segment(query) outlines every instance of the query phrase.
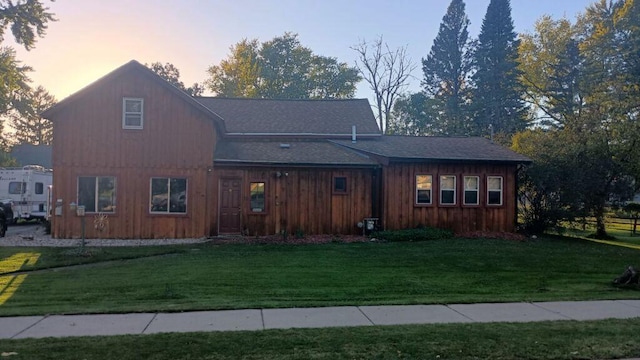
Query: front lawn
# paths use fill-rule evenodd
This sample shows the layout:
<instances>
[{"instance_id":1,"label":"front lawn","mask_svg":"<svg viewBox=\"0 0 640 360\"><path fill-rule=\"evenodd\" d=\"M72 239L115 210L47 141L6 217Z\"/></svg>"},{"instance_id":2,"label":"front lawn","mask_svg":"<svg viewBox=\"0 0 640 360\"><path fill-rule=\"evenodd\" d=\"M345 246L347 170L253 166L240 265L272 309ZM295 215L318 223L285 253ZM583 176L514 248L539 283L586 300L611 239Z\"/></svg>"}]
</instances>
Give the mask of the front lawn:
<instances>
[{"instance_id":1,"label":"front lawn","mask_svg":"<svg viewBox=\"0 0 640 360\"><path fill-rule=\"evenodd\" d=\"M246 332L224 332L98 337L32 339L16 340L0 340L0 351L10 359L87 359L154 359L159 360L196 359L421 359L606 359L640 357L640 349L637 344L637 335L640 331L640 319L578 322L567 321L515 324L502 323L482 324L454 324L314 329L275 330Z\"/></svg>"},{"instance_id":2,"label":"front lawn","mask_svg":"<svg viewBox=\"0 0 640 360\"><path fill-rule=\"evenodd\" d=\"M231 245L193 244L170 250L171 256L145 256L162 254L162 248L140 248L109 250L125 256L128 251L137 258L121 261L99 262L95 265L55 268L57 264L77 262L80 257L67 249L40 249L0 248L0 259L6 259L17 253L40 251L38 262L54 268L29 273L0 308L0 316L45 314L176 311L214 309L288 307L312 306L452 303L640 298L640 291L618 289L611 286L611 280L631 264L640 266L640 254L638 250L592 243L576 239L547 238L522 242L481 239L456 239L401 243L371 243L304 245Z\"/></svg>"}]
</instances>

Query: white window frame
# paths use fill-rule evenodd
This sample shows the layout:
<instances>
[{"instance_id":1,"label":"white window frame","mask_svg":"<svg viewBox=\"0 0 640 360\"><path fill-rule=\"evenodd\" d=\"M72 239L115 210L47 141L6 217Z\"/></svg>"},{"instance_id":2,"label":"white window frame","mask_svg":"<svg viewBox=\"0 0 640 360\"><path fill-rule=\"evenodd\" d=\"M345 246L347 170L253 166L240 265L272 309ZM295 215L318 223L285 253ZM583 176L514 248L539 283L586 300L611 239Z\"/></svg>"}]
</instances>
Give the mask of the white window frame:
<instances>
[{"instance_id":1,"label":"white window frame","mask_svg":"<svg viewBox=\"0 0 640 360\"><path fill-rule=\"evenodd\" d=\"M432 175L424 174L419 174L415 176L415 205L432 205L433 203L433 177ZM420 189L418 185L418 178L420 177L426 177L430 180L429 181L430 188L426 189ZM420 191L429 191L429 202L419 202L418 199L418 192Z\"/></svg>"},{"instance_id":2,"label":"white window frame","mask_svg":"<svg viewBox=\"0 0 640 360\"><path fill-rule=\"evenodd\" d=\"M440 195L439 199L440 205L449 206L453 206L457 205L457 176L455 175L442 175L440 176L439 187L439 191ZM453 202L451 203L444 203L443 200L443 191L453 191ZM444 188L443 185L443 180L446 178L453 178L453 188Z\"/></svg>"},{"instance_id":3,"label":"white window frame","mask_svg":"<svg viewBox=\"0 0 640 360\"><path fill-rule=\"evenodd\" d=\"M502 176L487 176L487 205L490 206L502 206L504 201L504 177ZM500 203L490 203L490 194L493 192L499 192L500 199ZM500 181L500 188L498 189L492 189L491 186L491 180L493 179L499 179Z\"/></svg>"},{"instance_id":4,"label":"white window frame","mask_svg":"<svg viewBox=\"0 0 640 360\"><path fill-rule=\"evenodd\" d=\"M140 98L124 97L122 104L122 125L123 129L143 129L144 123L144 99ZM140 103L140 112L127 112L126 109L127 109L126 105L128 101L136 101ZM131 125L127 123L127 117L132 115L139 115L140 119L140 125Z\"/></svg>"},{"instance_id":5,"label":"white window frame","mask_svg":"<svg viewBox=\"0 0 640 360\"><path fill-rule=\"evenodd\" d=\"M466 205L471 206L475 206L479 205L480 196L480 180L479 176L464 176L463 179L464 192L463 195L463 204ZM476 196L476 202L474 203L467 203L467 192L475 192ZM476 182L477 188L473 189L467 188L467 179L471 179L469 178L475 178Z\"/></svg>"}]
</instances>

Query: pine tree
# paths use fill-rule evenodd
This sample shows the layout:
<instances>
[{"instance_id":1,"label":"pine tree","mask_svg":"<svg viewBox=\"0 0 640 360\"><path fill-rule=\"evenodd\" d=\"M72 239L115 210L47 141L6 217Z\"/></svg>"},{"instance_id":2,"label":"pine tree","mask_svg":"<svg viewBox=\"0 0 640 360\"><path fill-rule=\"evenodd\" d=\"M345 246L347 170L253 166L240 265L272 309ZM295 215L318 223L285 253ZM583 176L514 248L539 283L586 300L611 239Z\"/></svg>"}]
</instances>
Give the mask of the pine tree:
<instances>
[{"instance_id":1,"label":"pine tree","mask_svg":"<svg viewBox=\"0 0 640 360\"><path fill-rule=\"evenodd\" d=\"M436 123L431 127L438 130L442 135L467 135L469 130L467 102L469 98L469 78L471 66L470 55L470 43L468 37L468 30L469 20L465 12L465 4L463 0L452 0L443 19L429 54L426 59L422 60L424 77L422 81L422 85L427 98L432 99L434 112L433 117Z\"/></svg>"},{"instance_id":2,"label":"pine tree","mask_svg":"<svg viewBox=\"0 0 640 360\"><path fill-rule=\"evenodd\" d=\"M475 93L473 98L475 135L487 135L491 126L495 132L510 135L527 127L526 108L520 90L518 63L518 51L519 41L515 32L511 12L510 0L491 0L482 24L474 57L475 72L474 76L475 88Z\"/></svg>"},{"instance_id":3,"label":"pine tree","mask_svg":"<svg viewBox=\"0 0 640 360\"><path fill-rule=\"evenodd\" d=\"M12 120L12 125L15 130L15 138L18 143L27 143L37 145L51 145L53 138L53 126L50 121L42 118L40 114L52 106L56 103L55 97L47 92L42 86L38 86L30 95L29 100L29 111L25 112L16 112L11 116Z\"/></svg>"}]
</instances>

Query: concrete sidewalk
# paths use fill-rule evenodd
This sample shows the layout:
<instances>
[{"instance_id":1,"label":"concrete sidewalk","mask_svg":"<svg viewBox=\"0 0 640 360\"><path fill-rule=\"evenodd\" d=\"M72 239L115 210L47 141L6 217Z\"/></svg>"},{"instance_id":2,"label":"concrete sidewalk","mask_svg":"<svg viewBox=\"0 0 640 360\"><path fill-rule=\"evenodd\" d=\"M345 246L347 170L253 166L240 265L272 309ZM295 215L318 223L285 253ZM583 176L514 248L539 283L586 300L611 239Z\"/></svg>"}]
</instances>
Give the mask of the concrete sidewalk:
<instances>
[{"instance_id":1,"label":"concrete sidewalk","mask_svg":"<svg viewBox=\"0 0 640 360\"><path fill-rule=\"evenodd\" d=\"M172 332L225 331L307 328L447 323L498 322L529 322L559 320L596 320L612 318L622 319L640 317L640 300L608 300L604 301L511 303L389 306L355 306L312 308L258 309L189 312L179 313L143 313L121 314L35 316L15 317L0 317L0 338L7 339L83 336L102 336L132 334L147 334Z\"/></svg>"}]
</instances>

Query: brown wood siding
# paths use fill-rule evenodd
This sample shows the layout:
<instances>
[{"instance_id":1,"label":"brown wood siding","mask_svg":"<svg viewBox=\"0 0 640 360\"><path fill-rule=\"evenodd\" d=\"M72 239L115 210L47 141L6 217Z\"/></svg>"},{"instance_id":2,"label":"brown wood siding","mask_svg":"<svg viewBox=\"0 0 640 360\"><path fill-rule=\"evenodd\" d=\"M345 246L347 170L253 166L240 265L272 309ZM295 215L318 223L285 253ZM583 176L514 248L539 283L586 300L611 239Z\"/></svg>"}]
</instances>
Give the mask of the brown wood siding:
<instances>
[{"instance_id":1,"label":"brown wood siding","mask_svg":"<svg viewBox=\"0 0 640 360\"><path fill-rule=\"evenodd\" d=\"M216 131L212 120L163 86L143 75L133 73L103 82L96 90L88 92L55 114L53 119L55 140L53 146L54 190L53 199L63 199L63 215L54 217L52 227L53 236L59 238L76 238L81 235L80 220L69 211L69 203L77 201L77 176L116 176L116 213L108 215L109 227L101 233L95 231L93 224L95 214L88 214L86 220L86 238L98 237L113 238L165 238L202 237L211 233L207 200L210 187ZM187 215L157 215L149 213L151 177L182 177L188 179ZM144 121L142 130L122 130L122 97L144 98Z\"/></svg>"},{"instance_id":2,"label":"brown wood siding","mask_svg":"<svg viewBox=\"0 0 640 360\"><path fill-rule=\"evenodd\" d=\"M356 224L363 219L371 216L371 175L373 170L350 169L284 168L264 168L254 167L245 169L217 168L213 171L216 179L227 178L241 178L243 183L242 204L242 232L250 236L280 234L286 231L288 235L294 236L298 233L307 234L357 234L360 230ZM251 182L265 182L265 213L253 213L250 208L249 187ZM333 194L333 180L334 176L343 176L347 178L348 190L346 194ZM216 223L212 228L217 228L217 214L211 219Z\"/></svg>"},{"instance_id":3,"label":"brown wood siding","mask_svg":"<svg viewBox=\"0 0 640 360\"><path fill-rule=\"evenodd\" d=\"M391 164L383 168L383 183L384 193L383 197L384 215L383 225L385 229L399 229L426 226L451 229L459 233L473 231L504 232L514 232L515 218L515 181L516 165L454 164ZM415 175L433 175L432 204L424 206L415 205ZM439 180L440 175L456 175L456 205L440 205ZM503 176L503 206L487 206L487 176ZM479 196L479 206L463 205L464 188L463 176L478 176L480 185Z\"/></svg>"}]
</instances>

